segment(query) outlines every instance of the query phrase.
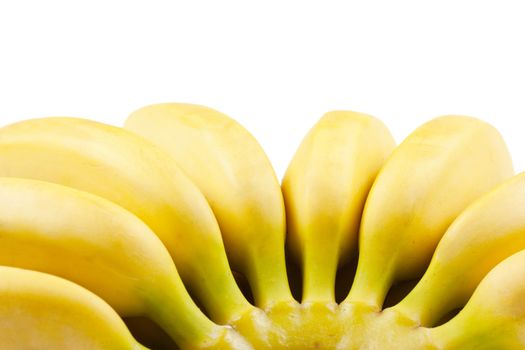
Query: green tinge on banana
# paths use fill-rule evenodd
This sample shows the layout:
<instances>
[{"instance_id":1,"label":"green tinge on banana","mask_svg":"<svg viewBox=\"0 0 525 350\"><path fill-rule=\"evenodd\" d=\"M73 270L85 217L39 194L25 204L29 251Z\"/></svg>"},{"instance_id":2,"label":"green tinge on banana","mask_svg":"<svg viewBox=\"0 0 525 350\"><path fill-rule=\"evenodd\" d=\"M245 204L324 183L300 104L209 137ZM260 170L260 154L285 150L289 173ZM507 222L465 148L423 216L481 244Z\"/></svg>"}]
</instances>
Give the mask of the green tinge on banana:
<instances>
[{"instance_id":1,"label":"green tinge on banana","mask_svg":"<svg viewBox=\"0 0 525 350\"><path fill-rule=\"evenodd\" d=\"M133 112L126 122L125 128L143 136L170 153L177 163L206 196L219 223L229 257L234 269L246 275L252 289L257 306L265 307L280 302L289 302L293 300L287 280L284 251L285 237L285 220L283 200L278 181L270 163L260 146L250 133L235 121L223 114L207 107L195 105L170 103L148 106Z\"/></svg>"},{"instance_id":2,"label":"green tinge on banana","mask_svg":"<svg viewBox=\"0 0 525 350\"><path fill-rule=\"evenodd\" d=\"M397 147L377 176L366 202L361 224L359 242L359 260L355 280L346 302L364 302L380 309L388 291L395 281L415 279L423 274L440 239L450 224L467 205L499 183L512 175L512 164L506 147L499 133L491 126L474 118L458 116L445 116L433 120L418 128Z\"/></svg>"},{"instance_id":3,"label":"green tinge on banana","mask_svg":"<svg viewBox=\"0 0 525 350\"><path fill-rule=\"evenodd\" d=\"M289 244L303 270L303 302L334 302L334 291L336 272L339 265L349 261L357 251L357 237L363 206L371 186L380 168L395 146L395 142L385 125L380 121L368 115L353 112L338 111L325 114L305 137L290 164L283 180L282 188L286 206Z\"/></svg>"},{"instance_id":4,"label":"green tinge on banana","mask_svg":"<svg viewBox=\"0 0 525 350\"><path fill-rule=\"evenodd\" d=\"M521 251L506 259L495 267L482 281L467 304L456 317L443 325L429 330L439 349L454 350L521 350L525 348L525 341L524 337L525 331L525 279L521 278L525 270L525 251Z\"/></svg>"},{"instance_id":5,"label":"green tinge on banana","mask_svg":"<svg viewBox=\"0 0 525 350\"><path fill-rule=\"evenodd\" d=\"M427 271L418 284L406 298L394 308L414 319L423 325L432 326L450 311L464 306L483 277L497 264L509 256L525 248L525 173L520 173L477 200L458 216L444 235L438 246Z\"/></svg>"},{"instance_id":6,"label":"green tinge on banana","mask_svg":"<svg viewBox=\"0 0 525 350\"><path fill-rule=\"evenodd\" d=\"M114 310L99 297L85 289L71 282L58 277L39 272L4 266L0 266L0 349L16 350L64 349L87 350L147 350L134 339L123 322Z\"/></svg>"},{"instance_id":7,"label":"green tinge on banana","mask_svg":"<svg viewBox=\"0 0 525 350\"><path fill-rule=\"evenodd\" d=\"M229 267L218 225L205 198L195 185L183 173L169 155L141 137L123 129L83 119L58 117L29 120L10 125L0 129L0 176L31 178L57 183L89 192L110 200L130 211L146 223L162 241L170 253L184 282L198 298L212 318L219 323L226 322L232 314L240 314L251 307L238 288Z\"/></svg>"},{"instance_id":8,"label":"green tinge on banana","mask_svg":"<svg viewBox=\"0 0 525 350\"><path fill-rule=\"evenodd\" d=\"M71 280L99 295L123 316L145 315L158 322L180 346L196 346L214 341L213 335L228 331L211 322L197 307L185 289L169 254L155 234L141 221L129 212L113 203L97 196L60 185L41 181L13 178L0 178L0 265L19 267L50 273Z\"/></svg>"}]
</instances>

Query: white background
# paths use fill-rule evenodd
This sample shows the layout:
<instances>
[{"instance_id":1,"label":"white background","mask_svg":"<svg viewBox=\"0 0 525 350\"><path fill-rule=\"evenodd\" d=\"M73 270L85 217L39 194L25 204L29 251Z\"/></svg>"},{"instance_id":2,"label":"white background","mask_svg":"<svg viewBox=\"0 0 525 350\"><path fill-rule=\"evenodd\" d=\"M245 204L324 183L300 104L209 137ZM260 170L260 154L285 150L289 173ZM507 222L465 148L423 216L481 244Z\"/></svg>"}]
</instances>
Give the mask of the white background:
<instances>
[{"instance_id":1,"label":"white background","mask_svg":"<svg viewBox=\"0 0 525 350\"><path fill-rule=\"evenodd\" d=\"M525 70L525 1L515 1L311 1L50 1L0 0L0 121L4 124L23 119L55 115L80 116L119 125L132 110L147 104L170 101L199 103L215 108L238 120L254 134L266 150L280 177L304 134L324 112L335 109L347 109L369 113L381 119L387 124L398 141L424 121L442 114L464 114L479 117L495 125L507 140L518 171L525 170Z\"/></svg>"}]
</instances>

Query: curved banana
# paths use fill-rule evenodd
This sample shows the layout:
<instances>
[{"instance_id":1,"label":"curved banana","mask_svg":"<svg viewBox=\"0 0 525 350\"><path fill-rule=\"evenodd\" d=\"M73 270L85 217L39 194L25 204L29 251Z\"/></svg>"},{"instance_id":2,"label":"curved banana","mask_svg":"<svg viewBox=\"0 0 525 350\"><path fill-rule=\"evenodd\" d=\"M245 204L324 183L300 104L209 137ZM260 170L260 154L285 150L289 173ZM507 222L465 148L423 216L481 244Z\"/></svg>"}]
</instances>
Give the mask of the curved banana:
<instances>
[{"instance_id":1,"label":"curved banana","mask_svg":"<svg viewBox=\"0 0 525 350\"><path fill-rule=\"evenodd\" d=\"M252 135L236 122L225 115L209 108L197 105L169 103L144 107L131 114L125 124L125 128L140 134L170 153L178 164L206 196L218 220L228 254L234 268L246 276L250 284L257 305L265 308L279 302L289 302L293 300L287 281L284 251L285 237L285 219L283 201L278 181L264 152Z\"/></svg>"},{"instance_id":2,"label":"curved banana","mask_svg":"<svg viewBox=\"0 0 525 350\"><path fill-rule=\"evenodd\" d=\"M521 278L525 270L525 250L509 257L499 264L484 278L463 310L455 317L443 325L430 330L430 334L436 340L437 348L447 350L492 350L496 349L515 350L525 350L525 302L525 279Z\"/></svg>"},{"instance_id":3,"label":"curved banana","mask_svg":"<svg viewBox=\"0 0 525 350\"><path fill-rule=\"evenodd\" d=\"M58 117L29 120L10 125L0 129L0 176L32 178L57 183L89 192L110 200L127 209L141 219L157 234L170 253L183 280L197 297L214 320L223 323L229 319L232 312L240 314L253 308L246 300L238 288L229 267L219 228L211 210L204 197L196 187L181 171L170 156L144 139L123 129L83 119Z\"/></svg>"},{"instance_id":4,"label":"curved banana","mask_svg":"<svg viewBox=\"0 0 525 350\"><path fill-rule=\"evenodd\" d=\"M327 112L305 137L291 162L283 179L282 188L286 206L289 244L292 251L299 260L303 270L303 302L334 302L334 293L335 279L338 265L348 262L357 251L357 237L360 219L365 201L371 186L380 168L395 146L395 142L385 125L380 121L365 114L343 111Z\"/></svg>"},{"instance_id":5,"label":"curved banana","mask_svg":"<svg viewBox=\"0 0 525 350\"><path fill-rule=\"evenodd\" d=\"M14 350L61 349L92 350L100 349L129 350L146 350L131 335L123 322L111 307L98 297L87 290L73 283L58 277L39 272L4 266L0 266L0 348Z\"/></svg>"},{"instance_id":6,"label":"curved banana","mask_svg":"<svg viewBox=\"0 0 525 350\"><path fill-rule=\"evenodd\" d=\"M512 175L512 164L506 147L499 133L491 126L474 118L458 116L445 116L433 120L418 128L397 147L377 176L366 202L361 224L359 242L359 260L354 282L346 302L366 303L380 310L386 294L395 281L418 278L426 268L439 241L449 225L466 206L499 183Z\"/></svg>"},{"instance_id":7,"label":"curved banana","mask_svg":"<svg viewBox=\"0 0 525 350\"><path fill-rule=\"evenodd\" d=\"M157 322L180 346L197 348L206 346L230 330L214 324L200 311L184 288L168 252L153 232L135 216L113 203L94 195L56 184L28 179L0 178L0 264L46 272L66 278L79 284L100 296L123 316L146 315Z\"/></svg>"},{"instance_id":8,"label":"curved banana","mask_svg":"<svg viewBox=\"0 0 525 350\"><path fill-rule=\"evenodd\" d=\"M428 268L421 280L406 298L393 308L426 326L432 326L450 311L464 306L483 277L497 264L509 256L525 248L525 173L521 173L502 184L477 200L458 216L444 235L439 244Z\"/></svg>"}]
</instances>

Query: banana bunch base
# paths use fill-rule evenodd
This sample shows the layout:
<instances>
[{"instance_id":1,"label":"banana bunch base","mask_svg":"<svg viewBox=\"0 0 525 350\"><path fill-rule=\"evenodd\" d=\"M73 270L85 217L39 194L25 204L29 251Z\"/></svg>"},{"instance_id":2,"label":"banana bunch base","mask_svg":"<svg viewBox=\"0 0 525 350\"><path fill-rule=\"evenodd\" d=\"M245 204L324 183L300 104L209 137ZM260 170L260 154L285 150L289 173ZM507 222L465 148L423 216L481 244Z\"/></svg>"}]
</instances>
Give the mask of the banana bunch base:
<instances>
[{"instance_id":1,"label":"banana bunch base","mask_svg":"<svg viewBox=\"0 0 525 350\"><path fill-rule=\"evenodd\" d=\"M360 305L348 305L348 307L340 307L336 304L328 304L315 303L311 304L295 304L277 305L269 310L263 315L253 315L247 316L232 325L252 344L255 349L291 349L295 350L304 349L400 349L438 349L432 343L426 330L416 328L414 323L395 315L382 314L368 307Z\"/></svg>"},{"instance_id":2,"label":"banana bunch base","mask_svg":"<svg viewBox=\"0 0 525 350\"><path fill-rule=\"evenodd\" d=\"M441 116L421 125L397 146L386 126L379 119L360 113L339 110L325 114L304 137L281 182L255 137L234 120L213 109L197 105L169 103L143 107L130 115L123 128L77 118L55 117L27 120L0 128L0 350L81 349L141 350L145 349L312 350L525 350L525 173L514 174L511 158L500 134L489 124L468 116ZM356 267L343 275L339 269L355 261Z\"/></svg>"}]
</instances>

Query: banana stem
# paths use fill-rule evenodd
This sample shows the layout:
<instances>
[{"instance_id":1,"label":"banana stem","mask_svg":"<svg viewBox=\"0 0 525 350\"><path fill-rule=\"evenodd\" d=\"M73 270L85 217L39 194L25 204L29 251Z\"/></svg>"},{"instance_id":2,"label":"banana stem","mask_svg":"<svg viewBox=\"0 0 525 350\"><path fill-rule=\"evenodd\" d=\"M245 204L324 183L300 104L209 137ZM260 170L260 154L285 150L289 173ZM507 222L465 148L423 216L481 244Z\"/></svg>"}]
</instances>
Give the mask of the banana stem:
<instances>
[{"instance_id":1,"label":"banana stem","mask_svg":"<svg viewBox=\"0 0 525 350\"><path fill-rule=\"evenodd\" d=\"M457 350L471 350L478 349L480 344L487 344L491 342L483 339L485 337L493 338L491 332L477 333L475 332L472 334L466 329L463 324L456 322L453 320L445 324L435 328L429 328L428 331L433 342L437 347L438 349Z\"/></svg>"},{"instance_id":2,"label":"banana stem","mask_svg":"<svg viewBox=\"0 0 525 350\"><path fill-rule=\"evenodd\" d=\"M216 262L214 265L204 264L197 266L193 266L193 269L185 279L190 282L192 292L202 304L212 320L220 324L230 324L233 320L238 319L242 315L255 307L249 303L241 291L235 280L232 272L227 264L226 256L224 254L224 259L209 259ZM199 276L205 276L205 278L199 278Z\"/></svg>"},{"instance_id":3,"label":"banana stem","mask_svg":"<svg viewBox=\"0 0 525 350\"><path fill-rule=\"evenodd\" d=\"M382 268L370 261L359 260L354 282L348 296L342 303L354 303L354 302L367 304L378 310L382 309L384 301L394 281L394 273L393 264L389 264L388 266Z\"/></svg>"},{"instance_id":4,"label":"banana stem","mask_svg":"<svg viewBox=\"0 0 525 350\"><path fill-rule=\"evenodd\" d=\"M303 293L302 302L309 302L330 303L335 302L335 289L334 291L336 273L332 271L322 271L325 269L307 268L306 265L303 275Z\"/></svg>"},{"instance_id":5,"label":"banana stem","mask_svg":"<svg viewBox=\"0 0 525 350\"><path fill-rule=\"evenodd\" d=\"M261 248L256 251L250 251L244 273L248 280L257 306L264 309L281 302L294 302L288 282L284 250L284 244L272 244L272 242L268 242L267 247Z\"/></svg>"},{"instance_id":6,"label":"banana stem","mask_svg":"<svg viewBox=\"0 0 525 350\"><path fill-rule=\"evenodd\" d=\"M203 344L211 342L219 335L223 333L223 327L216 324L206 317L206 315L200 310L186 290L180 278L174 276L152 291L145 291L145 298L148 305L148 317L157 323L175 341L178 346L183 347L198 348Z\"/></svg>"},{"instance_id":7,"label":"banana stem","mask_svg":"<svg viewBox=\"0 0 525 350\"><path fill-rule=\"evenodd\" d=\"M335 302L335 283L338 263L339 259L338 252L338 244L337 240L327 240L325 235L319 235L319 242L313 242L306 247L302 255L303 279L303 293L302 302L317 302L330 303Z\"/></svg>"},{"instance_id":8,"label":"banana stem","mask_svg":"<svg viewBox=\"0 0 525 350\"><path fill-rule=\"evenodd\" d=\"M454 292L454 288L444 283L438 286L431 284L423 277L413 290L399 303L392 308L396 310L425 327L432 327L445 315L456 308L465 304L466 300L460 300L458 295Z\"/></svg>"}]
</instances>

